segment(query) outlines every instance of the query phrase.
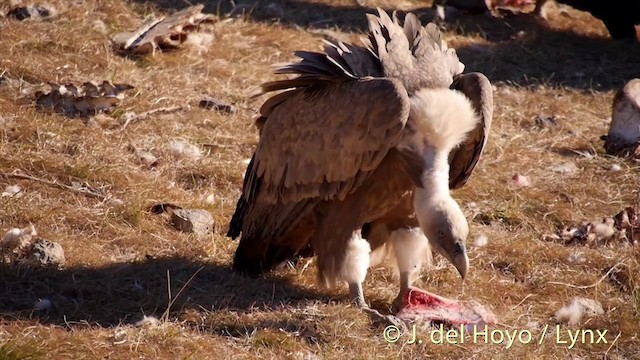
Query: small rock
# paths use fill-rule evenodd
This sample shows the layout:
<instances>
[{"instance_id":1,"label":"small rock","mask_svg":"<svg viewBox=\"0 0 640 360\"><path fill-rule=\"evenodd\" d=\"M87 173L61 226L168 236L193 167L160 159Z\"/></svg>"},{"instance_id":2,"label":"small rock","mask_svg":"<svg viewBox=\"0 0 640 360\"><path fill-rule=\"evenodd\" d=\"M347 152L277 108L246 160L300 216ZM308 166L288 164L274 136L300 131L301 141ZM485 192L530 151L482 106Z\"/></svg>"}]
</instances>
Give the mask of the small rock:
<instances>
[{"instance_id":1,"label":"small rock","mask_svg":"<svg viewBox=\"0 0 640 360\"><path fill-rule=\"evenodd\" d=\"M567 323L572 326L578 325L583 317L592 317L604 314L604 311L601 304L594 300L578 297L574 297L571 303L564 306L555 313L555 316L558 321Z\"/></svg>"},{"instance_id":2,"label":"small rock","mask_svg":"<svg viewBox=\"0 0 640 360\"><path fill-rule=\"evenodd\" d=\"M213 109L218 111L232 114L237 112L237 108L233 105L229 104L217 99L211 98L207 98L200 101L199 107L207 109Z\"/></svg>"},{"instance_id":3,"label":"small rock","mask_svg":"<svg viewBox=\"0 0 640 360\"><path fill-rule=\"evenodd\" d=\"M568 162L563 164L551 167L550 169L555 172L560 173L567 174L571 174L577 172L578 170L577 166L573 163L572 162Z\"/></svg>"},{"instance_id":4,"label":"small rock","mask_svg":"<svg viewBox=\"0 0 640 360\"><path fill-rule=\"evenodd\" d=\"M199 236L204 236L211 232L213 228L214 222L213 218L208 211L199 209L175 209L171 215L171 222L176 229L185 232L192 232Z\"/></svg>"},{"instance_id":5,"label":"small rock","mask_svg":"<svg viewBox=\"0 0 640 360\"><path fill-rule=\"evenodd\" d=\"M33 243L28 256L27 261L35 265L46 266L59 266L64 264L65 260L64 252L61 245L55 242L53 242L40 238Z\"/></svg>"},{"instance_id":6,"label":"small rock","mask_svg":"<svg viewBox=\"0 0 640 360\"><path fill-rule=\"evenodd\" d=\"M52 306L52 304L50 300L48 299L41 299L34 304L34 308L38 311L44 311L49 310Z\"/></svg>"}]
</instances>

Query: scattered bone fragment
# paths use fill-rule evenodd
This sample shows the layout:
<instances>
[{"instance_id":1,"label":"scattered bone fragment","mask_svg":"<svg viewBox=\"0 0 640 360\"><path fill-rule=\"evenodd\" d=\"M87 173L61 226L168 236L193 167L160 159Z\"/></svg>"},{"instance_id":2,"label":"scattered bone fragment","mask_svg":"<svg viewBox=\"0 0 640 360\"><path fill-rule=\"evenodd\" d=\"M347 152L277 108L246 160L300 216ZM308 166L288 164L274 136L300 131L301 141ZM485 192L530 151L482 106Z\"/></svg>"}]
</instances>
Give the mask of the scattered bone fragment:
<instances>
[{"instance_id":1,"label":"scattered bone fragment","mask_svg":"<svg viewBox=\"0 0 640 360\"><path fill-rule=\"evenodd\" d=\"M193 33L196 37L188 42L200 45L212 42L213 39L206 36L204 40L198 33L207 31L209 27L217 21L215 16L201 13L205 5L200 4L185 9L166 17L160 17L144 24L134 32L126 32L117 34L111 39L121 51L139 55L154 53L158 50L167 49L174 49L185 43Z\"/></svg>"},{"instance_id":2,"label":"scattered bone fragment","mask_svg":"<svg viewBox=\"0 0 640 360\"><path fill-rule=\"evenodd\" d=\"M57 84L49 84L50 92L36 91L35 96L36 106L43 110L50 110L70 116L78 115L83 116L108 111L120 103L124 96L124 91L133 89L133 86L126 84L113 84L107 80L101 83L87 82L79 86L72 84L59 85Z\"/></svg>"},{"instance_id":3,"label":"scattered bone fragment","mask_svg":"<svg viewBox=\"0 0 640 360\"><path fill-rule=\"evenodd\" d=\"M39 4L41 5L19 6L14 7L7 12L6 16L20 21L27 20L31 20L35 21L47 19L55 17L57 14L57 10L52 6L48 4Z\"/></svg>"},{"instance_id":4,"label":"scattered bone fragment","mask_svg":"<svg viewBox=\"0 0 640 360\"><path fill-rule=\"evenodd\" d=\"M578 167L572 162L567 162L565 163L554 166L553 166L549 169L551 170L558 173L565 174L572 174L578 171Z\"/></svg>"},{"instance_id":5,"label":"scattered bone fragment","mask_svg":"<svg viewBox=\"0 0 640 360\"><path fill-rule=\"evenodd\" d=\"M599 221L584 221L577 226L559 229L556 234L546 236L547 239L558 241L567 244L580 244L594 246L599 246L615 244L637 245L640 240L640 223L639 219L640 211L640 203L635 206L627 207L612 217L606 217Z\"/></svg>"},{"instance_id":6,"label":"scattered bone fragment","mask_svg":"<svg viewBox=\"0 0 640 360\"><path fill-rule=\"evenodd\" d=\"M226 113L232 114L237 112L237 108L233 105L225 102L221 100L212 98L207 98L200 101L199 106L206 109L211 109Z\"/></svg>"}]
</instances>

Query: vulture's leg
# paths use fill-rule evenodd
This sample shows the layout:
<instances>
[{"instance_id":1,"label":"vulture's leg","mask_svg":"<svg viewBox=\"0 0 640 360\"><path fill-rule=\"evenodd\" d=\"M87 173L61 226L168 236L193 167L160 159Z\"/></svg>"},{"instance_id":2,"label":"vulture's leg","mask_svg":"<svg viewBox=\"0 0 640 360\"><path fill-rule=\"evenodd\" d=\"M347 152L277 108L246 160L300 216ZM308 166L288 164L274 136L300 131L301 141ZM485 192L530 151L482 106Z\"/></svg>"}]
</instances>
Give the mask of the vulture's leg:
<instances>
[{"instance_id":1,"label":"vulture's leg","mask_svg":"<svg viewBox=\"0 0 640 360\"><path fill-rule=\"evenodd\" d=\"M370 247L368 241L363 239L360 231L354 232L348 244L344 265L339 277L349 285L350 297L351 303L368 314L374 323L381 323L387 325L392 324L402 329L406 329L405 323L398 318L392 315L383 315L375 309L371 309L365 300L362 285L365 279L370 262Z\"/></svg>"},{"instance_id":2,"label":"vulture's leg","mask_svg":"<svg viewBox=\"0 0 640 360\"><path fill-rule=\"evenodd\" d=\"M431 258L431 254L429 244L427 238L419 228L399 228L391 233L389 240L391 242L394 252L400 277L400 286L399 293L392 305L392 310L395 312L399 311L403 303L403 297L408 290L412 281L420 271L425 260L430 264Z\"/></svg>"},{"instance_id":3,"label":"vulture's leg","mask_svg":"<svg viewBox=\"0 0 640 360\"><path fill-rule=\"evenodd\" d=\"M366 308L367 306L364 296L362 285L366 277L369 265L370 257L370 249L369 244L362 236L360 231L356 231L352 235L348 242L344 264L340 272L339 278L348 284L350 292L350 301L360 308Z\"/></svg>"}]
</instances>

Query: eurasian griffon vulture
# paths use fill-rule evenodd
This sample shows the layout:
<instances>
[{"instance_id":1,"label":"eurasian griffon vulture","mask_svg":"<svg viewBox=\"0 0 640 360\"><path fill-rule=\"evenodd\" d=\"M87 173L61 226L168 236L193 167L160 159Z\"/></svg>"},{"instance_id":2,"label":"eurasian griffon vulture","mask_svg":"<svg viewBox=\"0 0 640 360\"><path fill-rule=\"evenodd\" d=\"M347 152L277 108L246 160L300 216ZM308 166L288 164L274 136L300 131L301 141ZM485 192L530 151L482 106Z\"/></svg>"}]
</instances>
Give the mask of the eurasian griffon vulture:
<instances>
[{"instance_id":1,"label":"eurasian griffon vulture","mask_svg":"<svg viewBox=\"0 0 640 360\"><path fill-rule=\"evenodd\" d=\"M361 287L370 264L370 253L389 241L394 249L401 277L400 299L423 260L429 243L455 266L463 278L469 270L465 242L470 229L461 210L449 191L464 185L476 165L486 143L493 109L491 83L480 73L461 74L464 68L453 49L448 48L435 24L422 25L414 14L407 14L402 26L394 11L393 18L378 8L379 16L369 15L369 35L364 46L327 42L323 53L300 51L295 53L302 61L281 66L275 73L298 75L291 79L262 84L262 93L285 90L265 101L256 122L261 138L246 171L242 192L227 235L235 239L242 233L233 264L235 270L250 274L264 273L310 247L317 256L318 277L321 284L330 285L343 280L349 285L351 297L360 307L367 308Z\"/></svg>"}]
</instances>

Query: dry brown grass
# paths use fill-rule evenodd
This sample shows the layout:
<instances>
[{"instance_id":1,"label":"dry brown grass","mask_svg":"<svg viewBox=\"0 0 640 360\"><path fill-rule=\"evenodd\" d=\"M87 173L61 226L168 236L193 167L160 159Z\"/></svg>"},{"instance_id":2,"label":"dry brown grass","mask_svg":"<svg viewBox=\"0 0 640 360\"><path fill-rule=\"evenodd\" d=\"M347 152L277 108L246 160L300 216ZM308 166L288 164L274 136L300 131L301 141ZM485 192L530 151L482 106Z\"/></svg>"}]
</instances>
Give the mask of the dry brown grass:
<instances>
[{"instance_id":1,"label":"dry brown grass","mask_svg":"<svg viewBox=\"0 0 640 360\"><path fill-rule=\"evenodd\" d=\"M167 358L428 358L594 358L639 359L640 281L640 249L616 245L611 247L567 246L542 239L559 227L613 215L633 202L639 188L639 163L605 156L599 136L606 133L614 91L640 69L639 46L609 41L603 25L586 14L569 10L569 17L553 11L549 24L539 24L527 17L499 20L476 15L448 24L447 39L457 48L468 69L485 72L496 85L494 123L487 151L468 185L454 194L467 213L472 227L471 241L482 233L490 238L487 247L470 247L473 270L462 288L454 270L439 257L416 285L449 297L478 300L494 309L503 329L528 329L537 337L546 324L554 325L553 313L576 295L599 300L607 313L582 324L578 328L607 329L608 344L579 344L570 350L550 337L541 343L506 345L478 344L449 345L385 343L381 328L372 327L365 316L346 304L346 289L322 290L316 288L314 267L283 270L256 280L233 275L228 266L236 244L223 236L242 184L245 163L258 140L252 122L261 100L249 101L245 98L259 83L272 79L270 64L290 60L294 49L319 49L322 33L355 39L364 26L364 9L347 0L277 1L269 8L265 3L250 15L217 23L215 43L205 52L187 48L138 60L114 55L105 36L94 29L96 19L105 23L109 35L138 26L148 14L184 7L180 1L139 2L87 0L71 4L56 0L61 17L41 23L0 20L0 71L31 81L83 82L89 80L127 82L136 86L113 116L120 119L126 111L141 112L163 106L190 105L189 110L157 115L128 125L126 129L103 129L85 121L39 112L13 88L0 84L0 168L67 183L73 179L84 181L123 201L123 206L30 181L0 178L0 187L18 183L25 189L22 199L0 199L0 231L33 223L43 237L62 243L68 262L61 270L39 270L4 266L0 275L0 358ZM176 232L162 218L145 211L148 205L161 201L210 210L217 224L214 234L204 239ZM397 290L389 269L372 269L364 293L376 308L386 311ZM202 146L205 156L198 160L174 160L166 148L177 137ZM234 102L240 109L234 116L197 108L203 94ZM152 151L161 160L154 170L137 163L127 144ZM519 189L508 185L515 172L529 176L533 186ZM573 175L554 173L550 167L572 161L580 169ZM537 115L558 117L558 127L538 128L534 120ZM33 305L40 298L51 299L53 306L49 312L35 312ZM160 325L135 325L145 314L160 318ZM602 276L617 263L622 269L615 282ZM580 264L570 263L569 256L578 251L587 260ZM425 5L417 1L398 4L404 10ZM279 22L267 21L272 11L282 15ZM215 195L214 204L202 203L202 196ZM391 8L392 1L366 3ZM622 172L609 172L611 164L620 164ZM217 11L215 3L207 3L207 11ZM231 7L222 2L222 13Z\"/></svg>"}]
</instances>

